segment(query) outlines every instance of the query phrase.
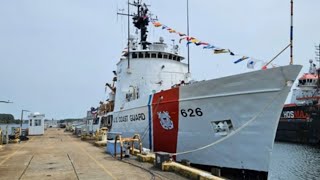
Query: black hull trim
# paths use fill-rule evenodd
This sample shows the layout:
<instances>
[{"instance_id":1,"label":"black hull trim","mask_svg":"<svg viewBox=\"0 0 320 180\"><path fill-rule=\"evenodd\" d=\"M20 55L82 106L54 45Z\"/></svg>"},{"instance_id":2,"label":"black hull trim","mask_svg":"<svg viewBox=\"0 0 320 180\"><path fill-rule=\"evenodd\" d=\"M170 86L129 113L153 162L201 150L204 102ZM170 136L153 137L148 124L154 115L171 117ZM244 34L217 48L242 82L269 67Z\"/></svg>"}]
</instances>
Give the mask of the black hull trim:
<instances>
[{"instance_id":1,"label":"black hull trim","mask_svg":"<svg viewBox=\"0 0 320 180\"><path fill-rule=\"evenodd\" d=\"M310 105L308 106L300 106L284 107L281 116L277 130L275 141L290 142L308 144L320 144L320 110L318 106Z\"/></svg>"},{"instance_id":2,"label":"black hull trim","mask_svg":"<svg viewBox=\"0 0 320 180\"><path fill-rule=\"evenodd\" d=\"M242 169L224 168L212 166L202 165L196 164L192 164L191 162L191 166L205 171L212 172L212 169L219 169L221 174L220 175L221 177L234 180L267 180L268 178L268 172L258 171Z\"/></svg>"}]
</instances>

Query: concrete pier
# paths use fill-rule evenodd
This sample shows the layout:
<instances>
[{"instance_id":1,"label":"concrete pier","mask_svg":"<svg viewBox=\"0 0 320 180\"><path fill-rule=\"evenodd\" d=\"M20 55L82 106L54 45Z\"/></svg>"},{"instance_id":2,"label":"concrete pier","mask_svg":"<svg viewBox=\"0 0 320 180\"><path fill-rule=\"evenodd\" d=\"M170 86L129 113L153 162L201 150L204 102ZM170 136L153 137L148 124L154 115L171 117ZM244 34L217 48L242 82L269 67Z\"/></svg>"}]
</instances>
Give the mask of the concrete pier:
<instances>
[{"instance_id":1,"label":"concrete pier","mask_svg":"<svg viewBox=\"0 0 320 180\"><path fill-rule=\"evenodd\" d=\"M48 128L43 136L30 136L30 141L24 141L19 144L12 144L4 145L0 151L0 179L3 180L26 179L24 180L51 179L77 180L79 179L88 180L93 179L97 180L101 179L152 179L153 176L156 179L185 179L172 173L163 174L165 172L159 172L159 176L152 175L149 171L140 168L120 161L115 159L110 155L105 153L104 149L94 146L90 143L84 142L69 133L64 132L64 129ZM152 166L144 168L152 170Z\"/></svg>"}]
</instances>

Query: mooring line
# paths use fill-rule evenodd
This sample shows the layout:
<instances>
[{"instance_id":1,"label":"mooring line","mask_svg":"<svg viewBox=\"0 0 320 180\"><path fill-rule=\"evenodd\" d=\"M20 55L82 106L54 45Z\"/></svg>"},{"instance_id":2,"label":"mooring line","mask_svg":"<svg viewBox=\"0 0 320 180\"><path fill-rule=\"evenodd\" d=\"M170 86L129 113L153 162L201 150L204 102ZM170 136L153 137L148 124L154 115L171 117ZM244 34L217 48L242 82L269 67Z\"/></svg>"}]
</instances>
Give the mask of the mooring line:
<instances>
[{"instance_id":1,"label":"mooring line","mask_svg":"<svg viewBox=\"0 0 320 180\"><path fill-rule=\"evenodd\" d=\"M72 166L77 178L77 180L79 180L79 178L78 173L77 173L73 163L68 153L67 154L68 158L71 163Z\"/></svg>"},{"instance_id":2,"label":"mooring line","mask_svg":"<svg viewBox=\"0 0 320 180\"><path fill-rule=\"evenodd\" d=\"M25 173L31 163L31 162L33 159L34 155L32 155L32 156L28 163L26 167L20 176L19 179L20 180Z\"/></svg>"}]
</instances>

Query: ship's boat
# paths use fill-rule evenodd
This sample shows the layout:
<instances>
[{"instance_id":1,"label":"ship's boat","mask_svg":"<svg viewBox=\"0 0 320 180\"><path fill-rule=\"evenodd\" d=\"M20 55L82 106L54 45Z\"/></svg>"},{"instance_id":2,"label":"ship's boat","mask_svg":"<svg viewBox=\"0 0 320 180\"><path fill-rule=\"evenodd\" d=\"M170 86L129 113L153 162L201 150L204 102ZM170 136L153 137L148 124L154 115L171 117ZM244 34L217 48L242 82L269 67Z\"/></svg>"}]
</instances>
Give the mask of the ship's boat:
<instances>
[{"instance_id":1,"label":"ship's boat","mask_svg":"<svg viewBox=\"0 0 320 180\"><path fill-rule=\"evenodd\" d=\"M320 144L320 106L319 101L320 97L319 84L319 69L317 70L316 66L311 59L310 64L309 72L302 75L299 79L298 84L296 89L293 89L293 91L290 103L285 105L281 114L276 136L276 141L281 141L302 143L315 144Z\"/></svg>"},{"instance_id":2,"label":"ship's boat","mask_svg":"<svg viewBox=\"0 0 320 180\"><path fill-rule=\"evenodd\" d=\"M121 133L124 137L129 137L135 134L140 134L144 147L156 152L161 151L170 153L176 161L189 160L192 165L204 168L211 167L219 168L223 176L229 175L257 179L267 179L269 164L277 127L282 108L292 85L303 66L297 65L291 65L256 71L209 80L199 81L193 81L188 70L188 65L183 62L184 57L180 55L177 45L170 50L162 38L157 42L147 42L146 28L148 24L147 6L139 5L138 13L133 17L134 25L140 32L140 38L131 36L126 50L118 63L113 85L107 84L111 91L108 101L111 105L100 114L101 122L113 133Z\"/></svg>"}]
</instances>

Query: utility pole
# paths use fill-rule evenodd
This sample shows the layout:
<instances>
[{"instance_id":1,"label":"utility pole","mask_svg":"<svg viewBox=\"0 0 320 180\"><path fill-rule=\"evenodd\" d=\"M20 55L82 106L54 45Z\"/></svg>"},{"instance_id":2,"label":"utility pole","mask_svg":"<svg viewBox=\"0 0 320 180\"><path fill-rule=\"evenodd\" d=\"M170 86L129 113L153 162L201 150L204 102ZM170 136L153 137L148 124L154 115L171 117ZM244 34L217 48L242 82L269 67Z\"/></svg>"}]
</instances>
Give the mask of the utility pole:
<instances>
[{"instance_id":1,"label":"utility pole","mask_svg":"<svg viewBox=\"0 0 320 180\"><path fill-rule=\"evenodd\" d=\"M23 110L21 111L21 115L20 128L20 137L22 134L22 128L23 116L24 112L31 112L28 110Z\"/></svg>"}]
</instances>

